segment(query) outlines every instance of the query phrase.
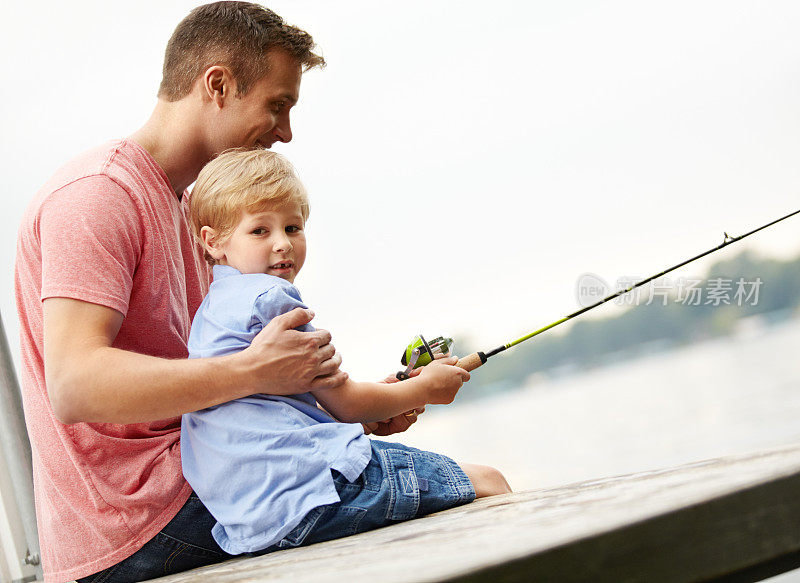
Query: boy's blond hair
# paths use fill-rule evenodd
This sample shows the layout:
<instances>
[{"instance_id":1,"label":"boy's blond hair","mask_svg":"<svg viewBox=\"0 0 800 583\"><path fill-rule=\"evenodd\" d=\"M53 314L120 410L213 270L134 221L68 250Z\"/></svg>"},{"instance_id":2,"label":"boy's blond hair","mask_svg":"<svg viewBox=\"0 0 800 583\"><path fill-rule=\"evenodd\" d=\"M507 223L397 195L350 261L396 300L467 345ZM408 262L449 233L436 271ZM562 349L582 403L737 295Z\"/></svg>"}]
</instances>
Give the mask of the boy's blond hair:
<instances>
[{"instance_id":1,"label":"boy's blond hair","mask_svg":"<svg viewBox=\"0 0 800 583\"><path fill-rule=\"evenodd\" d=\"M190 218L194 236L203 245L200 231L204 225L216 230L218 240L223 240L231 234L241 219L242 212L254 213L271 208L279 208L289 204L296 204L299 208L304 221L309 217L309 204L306 191L290 162L280 154L266 150L233 149L224 152L207 164L200 172L190 198ZM205 259L213 264L213 258L206 252Z\"/></svg>"}]
</instances>

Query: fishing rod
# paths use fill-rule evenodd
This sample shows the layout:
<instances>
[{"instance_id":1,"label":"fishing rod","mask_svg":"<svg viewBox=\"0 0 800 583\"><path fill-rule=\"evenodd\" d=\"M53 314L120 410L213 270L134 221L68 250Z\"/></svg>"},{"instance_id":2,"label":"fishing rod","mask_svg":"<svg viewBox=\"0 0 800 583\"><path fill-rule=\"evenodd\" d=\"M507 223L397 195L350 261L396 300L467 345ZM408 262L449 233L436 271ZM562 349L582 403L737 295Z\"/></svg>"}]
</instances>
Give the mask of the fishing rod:
<instances>
[{"instance_id":1,"label":"fishing rod","mask_svg":"<svg viewBox=\"0 0 800 583\"><path fill-rule=\"evenodd\" d=\"M572 313L541 328L489 351L485 352L479 351L461 358L455 365L468 371L472 371L486 363L489 358L574 318L583 314L681 267L726 247L747 237L800 213L800 209L737 237L732 237L725 231L723 242L719 245L636 283ZM407 366L406 370L397 373L397 378L401 380L408 378L411 370L427 364L437 357L448 354L453 342L450 338L439 337L428 343L421 335L416 337L406 349L401 360L402 364Z\"/></svg>"}]
</instances>

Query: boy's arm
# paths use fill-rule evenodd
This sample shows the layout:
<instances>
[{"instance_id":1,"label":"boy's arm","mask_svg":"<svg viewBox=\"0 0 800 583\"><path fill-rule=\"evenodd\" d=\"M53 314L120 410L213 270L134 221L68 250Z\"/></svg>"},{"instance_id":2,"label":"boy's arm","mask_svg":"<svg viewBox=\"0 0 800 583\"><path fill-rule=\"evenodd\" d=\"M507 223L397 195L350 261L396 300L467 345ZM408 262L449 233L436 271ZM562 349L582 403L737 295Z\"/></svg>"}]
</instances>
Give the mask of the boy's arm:
<instances>
[{"instance_id":1,"label":"boy's arm","mask_svg":"<svg viewBox=\"0 0 800 583\"><path fill-rule=\"evenodd\" d=\"M426 366L419 375L405 381L390 384L382 383L359 382L348 380L338 387L330 389L311 390L313 394L326 410L343 422L366 422L381 421L429 404L446 404L452 402L463 383L469 379L469 372L453 365L458 359L451 357L444 359L440 359Z\"/></svg>"},{"instance_id":2,"label":"boy's arm","mask_svg":"<svg viewBox=\"0 0 800 583\"><path fill-rule=\"evenodd\" d=\"M340 385L347 377L338 368L341 360L330 343L330 334L323 330L300 332L291 329L309 322L313 314L308 310L294 310L276 318L258 334L250 347L234 355L202 359L166 359L134 353L111 347L123 321L123 314L107 307L68 298L50 298L43 301L44 323L44 353L46 384L55 415L63 423L87 422L134 423L164 419L225 402L254 393L291 394Z\"/></svg>"},{"instance_id":3,"label":"boy's arm","mask_svg":"<svg viewBox=\"0 0 800 583\"><path fill-rule=\"evenodd\" d=\"M386 436L407 431L411 426L418 421L419 415L425 412L425 407L421 407L404 413L385 420L366 423L363 424L366 434L371 434L377 436ZM380 382L390 384L401 382L397 378L396 373L392 373ZM411 378L417 375L422 371L421 367L413 370L409 373Z\"/></svg>"}]
</instances>

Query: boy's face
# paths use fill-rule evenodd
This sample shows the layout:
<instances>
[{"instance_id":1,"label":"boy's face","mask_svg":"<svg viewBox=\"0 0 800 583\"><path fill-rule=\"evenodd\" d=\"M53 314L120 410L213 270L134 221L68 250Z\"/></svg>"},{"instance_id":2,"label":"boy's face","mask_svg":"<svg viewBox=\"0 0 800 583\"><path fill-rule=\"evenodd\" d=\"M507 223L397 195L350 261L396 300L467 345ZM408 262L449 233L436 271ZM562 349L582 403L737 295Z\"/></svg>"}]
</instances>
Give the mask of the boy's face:
<instances>
[{"instance_id":1,"label":"boy's face","mask_svg":"<svg viewBox=\"0 0 800 583\"><path fill-rule=\"evenodd\" d=\"M304 230L304 221L298 205L290 203L284 206L254 213L243 212L240 221L230 236L213 248L208 249L212 256L221 264L233 267L242 273L263 273L277 276L292 282L302 267L306 256L306 242Z\"/></svg>"}]
</instances>

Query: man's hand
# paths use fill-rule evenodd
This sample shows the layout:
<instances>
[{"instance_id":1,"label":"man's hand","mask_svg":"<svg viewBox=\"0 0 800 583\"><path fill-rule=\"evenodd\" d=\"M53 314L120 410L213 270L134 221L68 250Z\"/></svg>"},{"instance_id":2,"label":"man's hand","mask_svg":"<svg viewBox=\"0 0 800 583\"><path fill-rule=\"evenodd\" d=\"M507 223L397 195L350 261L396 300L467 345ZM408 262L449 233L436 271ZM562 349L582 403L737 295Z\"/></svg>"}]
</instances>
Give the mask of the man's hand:
<instances>
[{"instance_id":1,"label":"man's hand","mask_svg":"<svg viewBox=\"0 0 800 583\"><path fill-rule=\"evenodd\" d=\"M278 395L298 393L298 387L306 391L338 387L347 379L348 375L339 369L341 358L331 343L331 334L325 330L317 330L313 332L300 332L293 329L310 322L315 315L310 309L296 308L291 311L273 318L254 339L250 346L240 353L252 368L255 382L254 391Z\"/></svg>"},{"instance_id":2,"label":"man's hand","mask_svg":"<svg viewBox=\"0 0 800 583\"><path fill-rule=\"evenodd\" d=\"M379 436L386 436L406 431L411 425L417 421L418 415L424 412L426 408L422 407L384 421L362 424L365 429L365 434L373 434Z\"/></svg>"}]
</instances>

